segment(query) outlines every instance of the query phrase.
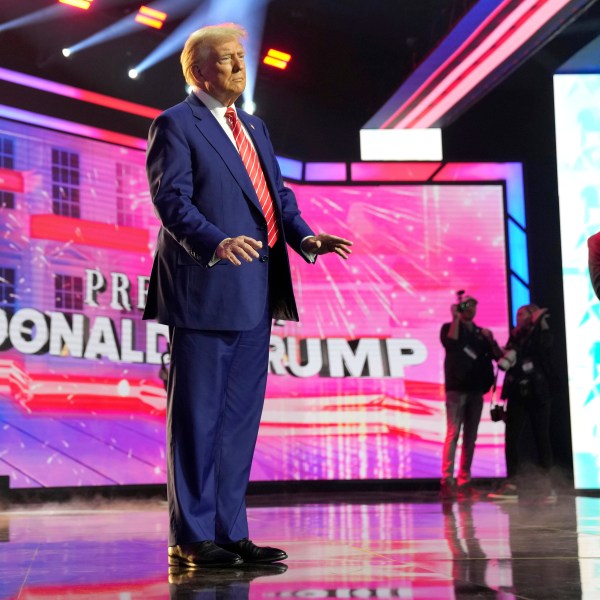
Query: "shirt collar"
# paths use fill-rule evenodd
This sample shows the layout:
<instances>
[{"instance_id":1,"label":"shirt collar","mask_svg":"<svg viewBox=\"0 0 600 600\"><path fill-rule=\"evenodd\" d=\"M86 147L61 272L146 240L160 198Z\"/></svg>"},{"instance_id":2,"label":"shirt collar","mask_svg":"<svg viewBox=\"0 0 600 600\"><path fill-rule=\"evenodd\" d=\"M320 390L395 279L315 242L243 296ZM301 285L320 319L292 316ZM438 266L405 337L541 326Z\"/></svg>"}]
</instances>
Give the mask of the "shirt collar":
<instances>
[{"instance_id":1,"label":"shirt collar","mask_svg":"<svg viewBox=\"0 0 600 600\"><path fill-rule=\"evenodd\" d=\"M219 101L203 90L198 88L194 88L193 92L200 101L210 110L213 115L219 119L225 119L225 113L228 107L225 106ZM235 105L230 106L235 110ZM237 116L237 110L236 113Z\"/></svg>"}]
</instances>

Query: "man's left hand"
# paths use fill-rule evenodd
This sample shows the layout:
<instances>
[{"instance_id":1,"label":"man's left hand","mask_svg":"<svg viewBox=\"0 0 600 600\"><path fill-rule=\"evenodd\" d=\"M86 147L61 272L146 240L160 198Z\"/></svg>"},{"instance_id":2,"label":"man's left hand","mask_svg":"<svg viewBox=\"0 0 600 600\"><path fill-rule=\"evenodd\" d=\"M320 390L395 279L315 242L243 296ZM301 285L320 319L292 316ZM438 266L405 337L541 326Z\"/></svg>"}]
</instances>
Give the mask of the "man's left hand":
<instances>
[{"instance_id":1,"label":"man's left hand","mask_svg":"<svg viewBox=\"0 0 600 600\"><path fill-rule=\"evenodd\" d=\"M350 248L353 244L350 240L323 233L316 236L311 236L305 239L302 243L302 250L307 253L318 255L334 252L344 259L347 259L352 252Z\"/></svg>"}]
</instances>

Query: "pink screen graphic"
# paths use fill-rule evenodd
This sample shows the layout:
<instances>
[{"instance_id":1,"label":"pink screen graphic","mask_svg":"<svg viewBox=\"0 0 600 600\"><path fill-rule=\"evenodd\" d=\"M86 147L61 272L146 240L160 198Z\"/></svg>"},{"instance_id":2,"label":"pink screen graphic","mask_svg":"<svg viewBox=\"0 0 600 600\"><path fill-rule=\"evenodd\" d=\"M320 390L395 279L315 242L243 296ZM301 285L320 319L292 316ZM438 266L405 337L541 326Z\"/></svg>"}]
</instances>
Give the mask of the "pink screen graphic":
<instances>
[{"instance_id":1,"label":"pink screen graphic","mask_svg":"<svg viewBox=\"0 0 600 600\"><path fill-rule=\"evenodd\" d=\"M0 350L0 426L3 430L0 473L9 475L11 487L74 486L163 483L165 479L165 393L162 380L166 328L140 320L158 225L149 198L141 151L0 119ZM492 329L499 341L505 341L508 310L502 186L498 184L350 185L292 185L304 215L314 229L347 236L355 241L353 257L345 263L334 256L321 257L314 266L292 255L293 276L302 322L273 324L270 371L265 408L251 479L255 480L438 478L444 428L443 351L437 336L458 287L479 299L478 323ZM474 476L495 476L503 473L502 431L484 412L474 466Z\"/></svg>"},{"instance_id":2,"label":"pink screen graphic","mask_svg":"<svg viewBox=\"0 0 600 600\"><path fill-rule=\"evenodd\" d=\"M500 343L506 339L508 313L502 190L500 185L422 185L308 186L292 185L305 218L315 230L336 233L354 240L353 256L346 262L332 256L320 257L314 266L293 255L292 260L294 282L301 313L299 323L276 323L272 331L270 376L258 454L253 469L254 479L291 478L353 479L374 478L438 478L445 423L443 383L443 349L439 341L440 324L449 320L455 289L462 288L479 300L477 322L491 328ZM474 468L474 476L495 476L502 473L502 429L490 422L486 411L481 426Z\"/></svg>"}]
</instances>

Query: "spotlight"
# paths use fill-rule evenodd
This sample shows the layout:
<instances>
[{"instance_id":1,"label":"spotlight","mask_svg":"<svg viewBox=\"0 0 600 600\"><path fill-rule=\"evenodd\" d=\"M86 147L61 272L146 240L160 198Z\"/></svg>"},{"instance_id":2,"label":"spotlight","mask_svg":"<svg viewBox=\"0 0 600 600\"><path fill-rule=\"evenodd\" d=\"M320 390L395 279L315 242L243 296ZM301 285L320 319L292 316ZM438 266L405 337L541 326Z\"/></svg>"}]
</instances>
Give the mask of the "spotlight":
<instances>
[{"instance_id":1,"label":"spotlight","mask_svg":"<svg viewBox=\"0 0 600 600\"><path fill-rule=\"evenodd\" d=\"M285 69L291 59L291 54L283 52L273 49L269 49L266 55L263 60L263 63L280 69Z\"/></svg>"},{"instance_id":2,"label":"spotlight","mask_svg":"<svg viewBox=\"0 0 600 600\"><path fill-rule=\"evenodd\" d=\"M67 58L71 55L71 49L69 48L63 48L62 51L63 56Z\"/></svg>"},{"instance_id":3,"label":"spotlight","mask_svg":"<svg viewBox=\"0 0 600 600\"><path fill-rule=\"evenodd\" d=\"M250 114L254 114L254 113L256 109L256 104L251 100L244 100L242 107L244 111L245 111Z\"/></svg>"},{"instance_id":4,"label":"spotlight","mask_svg":"<svg viewBox=\"0 0 600 600\"><path fill-rule=\"evenodd\" d=\"M137 69L133 68L128 71L128 75L131 79L135 79L138 77L138 73Z\"/></svg>"},{"instance_id":5,"label":"spotlight","mask_svg":"<svg viewBox=\"0 0 600 600\"><path fill-rule=\"evenodd\" d=\"M58 2L64 4L72 6L81 9L85 10L89 9L93 0L58 0Z\"/></svg>"}]
</instances>

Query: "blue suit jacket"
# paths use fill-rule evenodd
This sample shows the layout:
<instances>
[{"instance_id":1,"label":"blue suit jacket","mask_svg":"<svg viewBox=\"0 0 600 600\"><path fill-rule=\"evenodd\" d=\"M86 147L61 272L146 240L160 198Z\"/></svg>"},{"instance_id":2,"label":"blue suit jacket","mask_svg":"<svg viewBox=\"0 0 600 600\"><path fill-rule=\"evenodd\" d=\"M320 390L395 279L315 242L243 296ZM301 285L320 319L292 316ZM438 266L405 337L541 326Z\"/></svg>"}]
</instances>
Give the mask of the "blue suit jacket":
<instances>
[{"instance_id":1,"label":"blue suit jacket","mask_svg":"<svg viewBox=\"0 0 600 600\"><path fill-rule=\"evenodd\" d=\"M271 260L271 277L269 270L266 222L253 186L236 148L208 109L193 93L186 100L162 113L150 127L147 155L147 172L153 204L161 224L149 287L144 317L172 326L208 330L249 330L255 326L263 314L270 286L274 319L298 320L285 244L276 244L284 248L277 260ZM293 192L285 187L264 122L238 109L238 115L251 136L257 151L275 204L281 239L304 257L300 250L301 239L314 233L301 217ZM261 258L237 267L225 260L208 267L219 243L225 238L246 235L262 241Z\"/></svg>"}]
</instances>

